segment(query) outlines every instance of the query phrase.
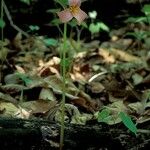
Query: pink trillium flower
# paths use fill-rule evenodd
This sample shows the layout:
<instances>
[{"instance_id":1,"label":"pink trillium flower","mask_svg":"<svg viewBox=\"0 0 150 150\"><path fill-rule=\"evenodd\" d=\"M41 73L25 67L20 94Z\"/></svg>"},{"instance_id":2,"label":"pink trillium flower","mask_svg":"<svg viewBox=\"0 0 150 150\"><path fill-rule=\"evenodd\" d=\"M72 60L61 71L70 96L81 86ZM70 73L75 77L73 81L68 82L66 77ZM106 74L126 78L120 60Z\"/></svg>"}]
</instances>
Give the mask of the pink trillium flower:
<instances>
[{"instance_id":1,"label":"pink trillium flower","mask_svg":"<svg viewBox=\"0 0 150 150\"><path fill-rule=\"evenodd\" d=\"M57 13L61 22L65 23L70 21L73 17L76 18L77 21L79 25L80 25L85 18L87 18L87 14L83 11L80 9L81 4L81 0L68 0L69 4L69 8L67 8L62 11Z\"/></svg>"}]
</instances>

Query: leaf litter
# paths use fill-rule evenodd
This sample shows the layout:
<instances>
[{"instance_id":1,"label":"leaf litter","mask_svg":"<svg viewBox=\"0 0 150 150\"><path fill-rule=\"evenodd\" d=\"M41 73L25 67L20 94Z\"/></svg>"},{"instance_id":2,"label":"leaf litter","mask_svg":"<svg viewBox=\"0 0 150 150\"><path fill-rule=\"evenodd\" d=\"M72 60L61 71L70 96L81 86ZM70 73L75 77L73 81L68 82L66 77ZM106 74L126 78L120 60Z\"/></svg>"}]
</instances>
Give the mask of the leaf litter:
<instances>
[{"instance_id":1,"label":"leaf litter","mask_svg":"<svg viewBox=\"0 0 150 150\"><path fill-rule=\"evenodd\" d=\"M136 124L141 124L150 121L150 97L149 84L150 80L149 59L148 51L141 56L141 52L127 49L133 42L133 39L120 38L114 31L111 36L111 40L106 42L100 43L96 41L92 41L88 43L81 43L81 50L72 54L71 60L72 60L67 72L66 89L65 120L67 123L80 124L84 124L94 120L97 122L104 122L110 125L119 124L122 120L125 124L132 132L136 133L136 128L127 115L131 116ZM53 45L45 43L45 36L32 36L24 40L19 32L11 42L9 40L2 42L4 46L0 54L0 58L1 62L8 62L3 64L2 70L3 74L0 86L0 115L8 117L31 118L41 118L60 122L60 109L61 97L63 85L60 73L61 71L61 62L59 54L59 41L57 44ZM124 43L120 46L120 39Z\"/></svg>"}]
</instances>

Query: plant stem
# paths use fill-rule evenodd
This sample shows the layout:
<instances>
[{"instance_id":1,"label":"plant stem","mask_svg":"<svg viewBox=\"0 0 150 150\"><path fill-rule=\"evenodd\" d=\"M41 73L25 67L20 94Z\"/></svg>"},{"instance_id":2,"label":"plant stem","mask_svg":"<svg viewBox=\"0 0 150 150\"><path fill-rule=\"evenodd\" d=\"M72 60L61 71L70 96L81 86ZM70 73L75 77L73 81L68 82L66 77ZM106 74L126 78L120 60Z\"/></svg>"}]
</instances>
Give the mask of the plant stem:
<instances>
[{"instance_id":1,"label":"plant stem","mask_svg":"<svg viewBox=\"0 0 150 150\"><path fill-rule=\"evenodd\" d=\"M64 149L63 148L64 140L64 131L65 123L64 125L65 117L65 100L66 84L66 62L65 64L66 58L66 50L67 34L67 25L65 22L64 26L63 41L64 39L63 43L64 41L63 45L62 58L62 70L63 86L62 99L61 108L61 112L62 110L61 115L61 127L60 131L61 129L60 134L60 150Z\"/></svg>"}]
</instances>

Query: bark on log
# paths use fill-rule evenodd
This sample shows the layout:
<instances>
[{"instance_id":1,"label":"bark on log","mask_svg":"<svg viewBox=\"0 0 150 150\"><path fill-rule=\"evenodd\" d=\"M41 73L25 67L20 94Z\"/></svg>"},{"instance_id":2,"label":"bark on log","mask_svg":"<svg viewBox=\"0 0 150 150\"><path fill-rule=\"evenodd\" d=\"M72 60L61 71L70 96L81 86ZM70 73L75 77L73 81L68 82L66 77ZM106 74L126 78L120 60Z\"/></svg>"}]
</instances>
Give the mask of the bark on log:
<instances>
[{"instance_id":1,"label":"bark on log","mask_svg":"<svg viewBox=\"0 0 150 150\"><path fill-rule=\"evenodd\" d=\"M75 150L79 149L84 150L99 150L105 149L109 150L113 149L124 150L134 150L138 149L139 150L148 149L150 146L150 133L146 132L147 133L138 133L136 136L130 132L125 128L121 124L113 126L109 126L105 124L87 125L81 126L83 125L79 125L65 124L65 133L64 150ZM59 136L60 126L58 123L41 120L28 120L18 119L0 118L0 150L55 150L59 149ZM147 126L149 127L149 123Z\"/></svg>"}]
</instances>

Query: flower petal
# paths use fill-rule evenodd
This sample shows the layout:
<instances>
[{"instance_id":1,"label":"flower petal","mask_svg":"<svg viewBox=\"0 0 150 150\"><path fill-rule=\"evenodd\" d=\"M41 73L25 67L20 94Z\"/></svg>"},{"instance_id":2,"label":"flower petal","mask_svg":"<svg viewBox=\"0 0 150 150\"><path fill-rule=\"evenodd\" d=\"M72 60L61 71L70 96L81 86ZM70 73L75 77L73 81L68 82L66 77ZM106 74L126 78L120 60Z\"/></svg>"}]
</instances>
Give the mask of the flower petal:
<instances>
[{"instance_id":1,"label":"flower petal","mask_svg":"<svg viewBox=\"0 0 150 150\"><path fill-rule=\"evenodd\" d=\"M61 22L65 23L69 21L73 18L73 16L70 11L69 9L66 9L62 11L57 13L57 16L58 14L60 21L61 19Z\"/></svg>"},{"instance_id":2,"label":"flower petal","mask_svg":"<svg viewBox=\"0 0 150 150\"><path fill-rule=\"evenodd\" d=\"M80 7L81 3L81 0L69 0L68 3L69 1L69 6L76 6Z\"/></svg>"},{"instance_id":3,"label":"flower petal","mask_svg":"<svg viewBox=\"0 0 150 150\"><path fill-rule=\"evenodd\" d=\"M87 19L87 14L79 8L78 12L74 13L73 12L73 17L74 17L77 19L79 26L86 17Z\"/></svg>"}]
</instances>

